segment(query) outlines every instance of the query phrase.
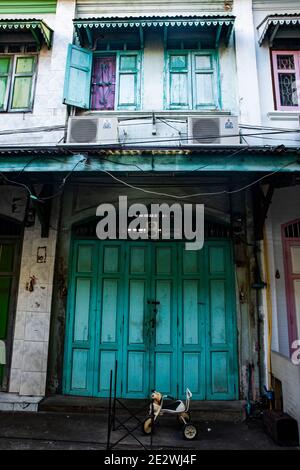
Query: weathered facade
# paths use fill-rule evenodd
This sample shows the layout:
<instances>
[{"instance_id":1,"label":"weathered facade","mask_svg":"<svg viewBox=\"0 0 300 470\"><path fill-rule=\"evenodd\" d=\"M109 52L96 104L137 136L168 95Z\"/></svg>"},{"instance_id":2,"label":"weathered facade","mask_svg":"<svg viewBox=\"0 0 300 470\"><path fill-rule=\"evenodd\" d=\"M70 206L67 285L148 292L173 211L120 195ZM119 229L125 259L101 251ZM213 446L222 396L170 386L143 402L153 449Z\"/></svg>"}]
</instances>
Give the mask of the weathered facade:
<instances>
[{"instance_id":1,"label":"weathered facade","mask_svg":"<svg viewBox=\"0 0 300 470\"><path fill-rule=\"evenodd\" d=\"M119 362L118 394L125 398L146 398L153 387L181 397L187 385L198 400L258 399L265 384L269 389L276 379L282 382L283 404L286 410L299 419L299 408L296 400L300 369L290 361L289 318L299 318L297 282L299 231L294 230L291 245L282 227L299 220L298 142L300 90L297 86L300 27L296 1L282 7L278 2L258 1L154 2L116 2L59 0L50 2L15 2L13 12L6 2L0 2L0 62L3 87L0 119L1 185L0 273L5 319L0 333L6 345L6 365L2 367L1 408L19 408L29 401L31 410L46 393L107 397L110 369ZM117 204L120 196L127 196L128 204L205 204L205 242L202 251L185 251L184 239L128 240L118 235L116 241L102 241L96 238L96 210L100 203ZM295 273L283 264L282 247L293 250Z\"/></svg>"}]
</instances>

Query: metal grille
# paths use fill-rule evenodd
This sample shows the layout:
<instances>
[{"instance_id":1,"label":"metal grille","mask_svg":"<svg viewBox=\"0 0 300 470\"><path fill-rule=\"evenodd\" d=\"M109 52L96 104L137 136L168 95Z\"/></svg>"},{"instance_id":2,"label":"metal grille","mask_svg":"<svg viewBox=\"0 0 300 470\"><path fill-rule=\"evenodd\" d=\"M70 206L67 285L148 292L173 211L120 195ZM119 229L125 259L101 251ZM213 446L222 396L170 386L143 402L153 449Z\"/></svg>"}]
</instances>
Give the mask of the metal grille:
<instances>
[{"instance_id":1,"label":"metal grille","mask_svg":"<svg viewBox=\"0 0 300 470\"><path fill-rule=\"evenodd\" d=\"M294 58L294 56L292 55L278 55L277 58L277 66L279 70L288 70L295 69Z\"/></svg>"},{"instance_id":2,"label":"metal grille","mask_svg":"<svg viewBox=\"0 0 300 470\"><path fill-rule=\"evenodd\" d=\"M77 119L71 121L70 142L77 143L93 143L97 141L97 131L98 121L95 119Z\"/></svg>"},{"instance_id":3,"label":"metal grille","mask_svg":"<svg viewBox=\"0 0 300 470\"><path fill-rule=\"evenodd\" d=\"M286 226L285 226L284 230L285 238L292 239L296 238L300 238L300 219L299 221L292 223Z\"/></svg>"},{"instance_id":4,"label":"metal grille","mask_svg":"<svg viewBox=\"0 0 300 470\"><path fill-rule=\"evenodd\" d=\"M217 117L216 119L210 118L198 118L192 120L192 131L193 143L204 144L220 143L220 121Z\"/></svg>"},{"instance_id":5,"label":"metal grille","mask_svg":"<svg viewBox=\"0 0 300 470\"><path fill-rule=\"evenodd\" d=\"M297 106L298 102L296 82L296 77L295 73L279 73L279 80L280 98L282 106Z\"/></svg>"}]
</instances>

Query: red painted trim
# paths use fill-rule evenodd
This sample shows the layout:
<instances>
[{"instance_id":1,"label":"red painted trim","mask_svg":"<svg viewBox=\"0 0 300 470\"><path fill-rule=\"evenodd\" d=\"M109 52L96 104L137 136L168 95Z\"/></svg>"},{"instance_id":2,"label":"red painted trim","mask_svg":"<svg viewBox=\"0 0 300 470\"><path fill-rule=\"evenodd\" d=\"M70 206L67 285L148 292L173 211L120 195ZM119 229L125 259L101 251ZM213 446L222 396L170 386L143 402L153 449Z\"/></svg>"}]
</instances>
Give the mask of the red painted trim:
<instances>
[{"instance_id":1,"label":"red painted trim","mask_svg":"<svg viewBox=\"0 0 300 470\"><path fill-rule=\"evenodd\" d=\"M271 68L271 72L272 88L274 104L274 109L277 110L278 110L277 99L276 95L275 76L275 72L273 64L273 50L271 49L270 48L269 52Z\"/></svg>"},{"instance_id":2,"label":"red painted trim","mask_svg":"<svg viewBox=\"0 0 300 470\"><path fill-rule=\"evenodd\" d=\"M294 287L293 283L295 279L300 279L300 274L293 274L292 271L291 246L300 246L300 238L285 238L285 228L291 224L300 222L300 219L297 219L286 224L283 224L281 228L282 232L283 253L284 261L285 275L286 297L287 308L288 328L289 337L290 355L293 351L291 348L292 342L300 338L300 332L297 331L297 326L296 309Z\"/></svg>"}]
</instances>

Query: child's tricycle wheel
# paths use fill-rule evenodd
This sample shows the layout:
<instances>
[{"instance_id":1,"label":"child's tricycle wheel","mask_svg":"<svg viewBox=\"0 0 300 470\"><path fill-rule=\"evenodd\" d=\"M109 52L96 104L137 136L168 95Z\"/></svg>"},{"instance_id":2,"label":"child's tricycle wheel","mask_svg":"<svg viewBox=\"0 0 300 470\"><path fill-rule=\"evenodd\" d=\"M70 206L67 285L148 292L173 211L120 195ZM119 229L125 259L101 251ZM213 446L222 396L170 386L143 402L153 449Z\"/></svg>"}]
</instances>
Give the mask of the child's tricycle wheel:
<instances>
[{"instance_id":1,"label":"child's tricycle wheel","mask_svg":"<svg viewBox=\"0 0 300 470\"><path fill-rule=\"evenodd\" d=\"M149 435L153 430L154 425L154 421L152 417L148 417L143 421L142 426L142 430L144 434Z\"/></svg>"},{"instance_id":2,"label":"child's tricycle wheel","mask_svg":"<svg viewBox=\"0 0 300 470\"><path fill-rule=\"evenodd\" d=\"M196 427L192 424L186 424L185 426L184 424L183 432L184 438L188 440L192 440L195 439L198 433L198 431Z\"/></svg>"}]
</instances>

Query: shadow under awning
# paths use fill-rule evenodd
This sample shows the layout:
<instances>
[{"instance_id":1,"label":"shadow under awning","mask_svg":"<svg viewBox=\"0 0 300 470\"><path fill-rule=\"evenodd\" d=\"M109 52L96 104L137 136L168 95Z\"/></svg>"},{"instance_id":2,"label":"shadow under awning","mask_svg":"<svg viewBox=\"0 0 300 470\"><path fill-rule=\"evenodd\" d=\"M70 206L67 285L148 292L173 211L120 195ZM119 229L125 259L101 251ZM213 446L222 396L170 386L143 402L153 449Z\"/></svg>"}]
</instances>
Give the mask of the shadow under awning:
<instances>
[{"instance_id":1,"label":"shadow under awning","mask_svg":"<svg viewBox=\"0 0 300 470\"><path fill-rule=\"evenodd\" d=\"M235 17L231 15L220 15L214 14L205 16L177 16L171 17L167 16L161 17L134 17L86 18L78 18L73 20L76 38L81 46L90 48L96 50L98 46L97 43L102 41L109 44L109 37L126 35L134 38L134 42L139 44L139 48L143 48L145 31L153 29L161 30L164 37L164 42L167 46L169 32L189 30L187 31L196 33L200 43L204 41L209 42L210 46L216 48L222 43L226 45L228 44L234 25Z\"/></svg>"},{"instance_id":2,"label":"shadow under awning","mask_svg":"<svg viewBox=\"0 0 300 470\"><path fill-rule=\"evenodd\" d=\"M46 45L50 50L52 43L53 31L43 20L37 19L31 18L33 19L0 19L0 42L2 37L7 43L12 42L12 43L19 42L28 42L29 39L37 44L38 48L40 49L42 45Z\"/></svg>"}]
</instances>

